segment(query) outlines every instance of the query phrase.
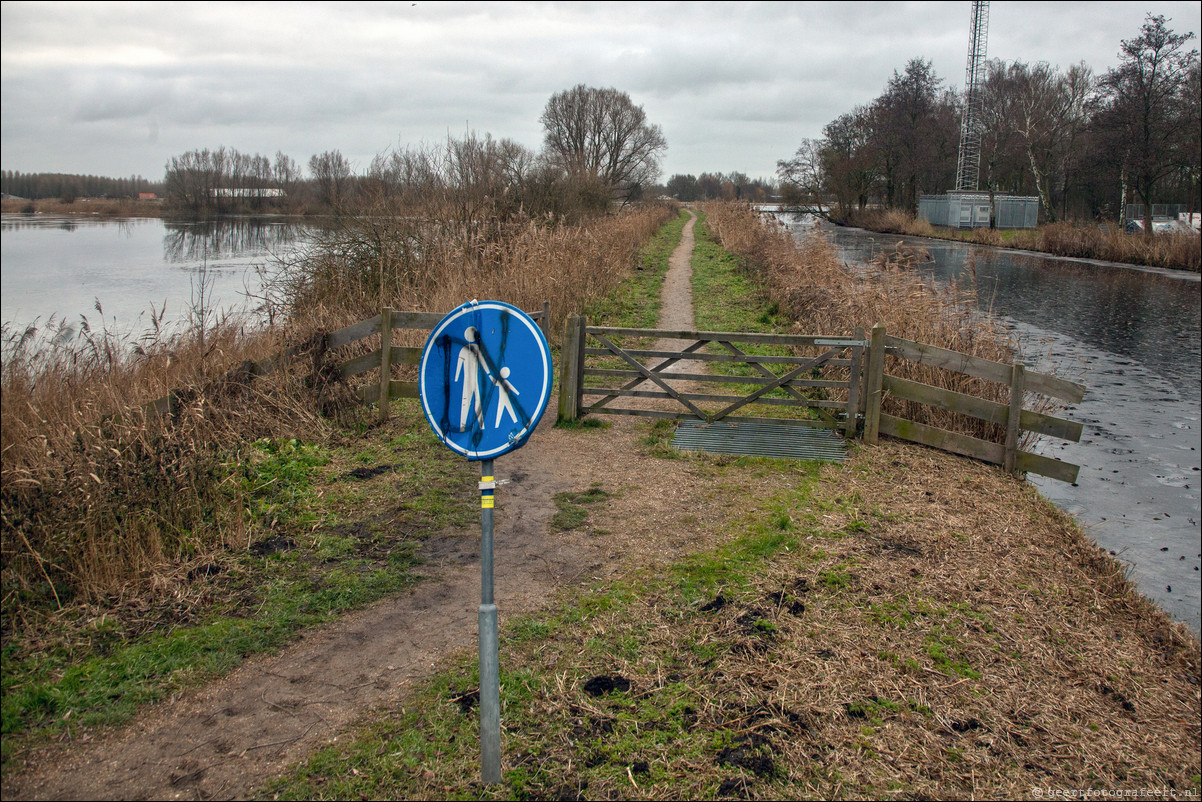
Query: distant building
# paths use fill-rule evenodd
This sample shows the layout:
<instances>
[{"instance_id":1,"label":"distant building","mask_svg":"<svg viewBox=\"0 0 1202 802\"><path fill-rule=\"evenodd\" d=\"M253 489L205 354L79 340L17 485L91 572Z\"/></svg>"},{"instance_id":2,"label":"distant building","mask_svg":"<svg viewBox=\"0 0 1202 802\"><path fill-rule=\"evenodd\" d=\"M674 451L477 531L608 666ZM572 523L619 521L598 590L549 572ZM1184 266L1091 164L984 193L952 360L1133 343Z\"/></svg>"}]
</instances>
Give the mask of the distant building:
<instances>
[{"instance_id":1,"label":"distant building","mask_svg":"<svg viewBox=\"0 0 1202 802\"><path fill-rule=\"evenodd\" d=\"M276 199L285 197L285 193L282 189L274 188L217 188L212 190L214 198L222 198Z\"/></svg>"},{"instance_id":2,"label":"distant building","mask_svg":"<svg viewBox=\"0 0 1202 802\"><path fill-rule=\"evenodd\" d=\"M1037 227L1039 197L1018 197L995 193L991 199L989 194L952 191L944 195L924 195L919 198L918 217L934 225L958 228L988 228L991 223L991 216L997 228L1008 229L1033 229Z\"/></svg>"},{"instance_id":3,"label":"distant building","mask_svg":"<svg viewBox=\"0 0 1202 802\"><path fill-rule=\"evenodd\" d=\"M138 195L138 200L145 201L153 200L157 200L157 194L152 192L140 192Z\"/></svg>"}]
</instances>

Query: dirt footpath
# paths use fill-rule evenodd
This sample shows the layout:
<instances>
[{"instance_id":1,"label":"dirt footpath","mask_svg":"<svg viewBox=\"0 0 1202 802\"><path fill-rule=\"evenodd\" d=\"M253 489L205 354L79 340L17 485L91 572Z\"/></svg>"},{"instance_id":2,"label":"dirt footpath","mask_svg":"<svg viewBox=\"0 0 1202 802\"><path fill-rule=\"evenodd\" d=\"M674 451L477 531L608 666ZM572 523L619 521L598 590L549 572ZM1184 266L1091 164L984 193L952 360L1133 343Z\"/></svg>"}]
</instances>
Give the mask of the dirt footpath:
<instances>
[{"instance_id":1,"label":"dirt footpath","mask_svg":"<svg viewBox=\"0 0 1202 802\"><path fill-rule=\"evenodd\" d=\"M424 545L423 579L413 589L343 617L336 624L311 632L278 656L253 659L222 680L152 707L126 728L39 750L19 775L3 778L4 799L224 799L245 797L274 774L334 740L370 709L403 700L411 684L429 675L447 656L475 647L479 597L479 531L475 530L434 537ZM637 424L620 419L604 430L558 431L546 417L525 448L497 460L496 596L502 619L538 609L560 587L602 579L627 568L671 560L698 547L708 528L679 510L692 510L708 490L693 479L689 462L643 457L636 445ZM586 490L597 483L615 496L605 532L548 533L556 493ZM695 217L687 224L665 283L660 328L690 329L694 326L689 278Z\"/></svg>"}]
</instances>

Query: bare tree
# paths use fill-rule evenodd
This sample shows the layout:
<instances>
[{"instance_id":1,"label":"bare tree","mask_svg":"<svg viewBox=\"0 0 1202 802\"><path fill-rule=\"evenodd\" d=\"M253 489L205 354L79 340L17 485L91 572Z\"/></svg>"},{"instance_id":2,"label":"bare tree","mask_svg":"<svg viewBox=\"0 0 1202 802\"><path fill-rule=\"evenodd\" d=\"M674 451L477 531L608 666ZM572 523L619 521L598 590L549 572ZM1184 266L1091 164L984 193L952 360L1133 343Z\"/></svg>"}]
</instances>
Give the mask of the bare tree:
<instances>
[{"instance_id":1,"label":"bare tree","mask_svg":"<svg viewBox=\"0 0 1202 802\"><path fill-rule=\"evenodd\" d=\"M166 166L165 177L166 192L169 201L178 208L185 209L196 215L200 215L212 209L222 212L224 199L218 190L228 184L228 153L223 146L214 152L208 149L190 151L170 159Z\"/></svg>"},{"instance_id":2,"label":"bare tree","mask_svg":"<svg viewBox=\"0 0 1202 802\"><path fill-rule=\"evenodd\" d=\"M931 62L916 57L908 62L903 73L894 72L883 95L874 102L872 109L873 145L885 185L886 205L916 210L919 193L940 191L953 184L959 131L958 116L953 96L941 90L942 80L935 74Z\"/></svg>"},{"instance_id":3,"label":"bare tree","mask_svg":"<svg viewBox=\"0 0 1202 802\"><path fill-rule=\"evenodd\" d=\"M982 189L992 194L1000 191L1026 196L1026 182L1029 174L1022 141L1016 131L1019 113L1016 102L1015 79L1012 67L1000 60L990 60L987 64L987 76L982 88L980 113L981 135L981 156L979 177Z\"/></svg>"},{"instance_id":4,"label":"bare tree","mask_svg":"<svg viewBox=\"0 0 1202 802\"><path fill-rule=\"evenodd\" d=\"M546 151L552 160L572 177L597 180L628 199L655 183L660 175L660 159L668 147L660 126L648 123L643 108L634 104L629 95L612 88L597 89L582 84L551 96L540 120L544 127Z\"/></svg>"},{"instance_id":5,"label":"bare tree","mask_svg":"<svg viewBox=\"0 0 1202 802\"><path fill-rule=\"evenodd\" d=\"M821 164L825 189L835 195L840 207L840 214L845 218L850 214L853 203L860 211L865 208L869 197L878 179L878 169L870 149L872 134L870 110L859 107L849 113L842 115L824 127L824 145L821 152Z\"/></svg>"},{"instance_id":6,"label":"bare tree","mask_svg":"<svg viewBox=\"0 0 1202 802\"><path fill-rule=\"evenodd\" d=\"M1052 197L1053 181L1058 179L1063 187L1066 183L1078 141L1087 121L1086 106L1092 84L1091 70L1082 63L1063 73L1043 62L1031 66L1018 62L1009 68L1009 84L1013 126L1024 147L1025 155L1039 198L1048 218L1054 221L1057 217Z\"/></svg>"},{"instance_id":7,"label":"bare tree","mask_svg":"<svg viewBox=\"0 0 1202 802\"><path fill-rule=\"evenodd\" d=\"M348 189L352 172L350 163L337 149L312 156L309 163L310 171L318 187L323 202L336 210L341 206Z\"/></svg>"},{"instance_id":8,"label":"bare tree","mask_svg":"<svg viewBox=\"0 0 1202 802\"><path fill-rule=\"evenodd\" d=\"M780 181L783 203L822 217L830 216L823 203L824 187L824 177L822 165L822 150L826 145L825 140L804 139L791 159L777 162L777 175Z\"/></svg>"},{"instance_id":9,"label":"bare tree","mask_svg":"<svg viewBox=\"0 0 1202 802\"><path fill-rule=\"evenodd\" d=\"M1128 182L1144 206L1144 230L1149 237L1152 232L1152 204L1159 182L1188 160L1186 153L1193 133L1188 94L1190 67L1198 58L1197 50L1185 52L1184 45L1195 37L1193 33L1177 34L1167 28L1165 17L1148 14L1137 38L1122 41L1120 50L1121 64L1101 77L1094 123L1103 151L1119 155L1124 185Z\"/></svg>"},{"instance_id":10,"label":"bare tree","mask_svg":"<svg viewBox=\"0 0 1202 802\"><path fill-rule=\"evenodd\" d=\"M1183 170L1185 182L1188 187L1189 209L1191 215L1199 210L1198 202L1202 199L1202 64L1195 53L1190 66L1184 94L1184 112L1187 119L1187 137Z\"/></svg>"},{"instance_id":11,"label":"bare tree","mask_svg":"<svg viewBox=\"0 0 1202 802\"><path fill-rule=\"evenodd\" d=\"M281 151L277 151L272 166L271 174L274 185L282 191L290 203L294 200L296 189L302 179L302 171L300 165L291 157Z\"/></svg>"}]
</instances>

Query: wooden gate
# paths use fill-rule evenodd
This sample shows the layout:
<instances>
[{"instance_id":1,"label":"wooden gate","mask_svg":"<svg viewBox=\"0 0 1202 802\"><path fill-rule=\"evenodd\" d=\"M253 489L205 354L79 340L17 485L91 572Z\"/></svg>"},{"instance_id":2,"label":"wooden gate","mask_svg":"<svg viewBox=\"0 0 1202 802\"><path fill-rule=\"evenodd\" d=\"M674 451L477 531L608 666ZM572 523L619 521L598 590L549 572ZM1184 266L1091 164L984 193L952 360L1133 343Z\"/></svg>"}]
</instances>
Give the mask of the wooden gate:
<instances>
[{"instance_id":1,"label":"wooden gate","mask_svg":"<svg viewBox=\"0 0 1202 802\"><path fill-rule=\"evenodd\" d=\"M1023 433L1076 442L1082 435L1082 423L1023 408L1029 395L1079 402L1086 391L1086 386L1025 369L1025 365L1001 363L887 335L883 325L875 325L868 341L859 327L852 337L654 330L588 326L582 316L568 319L562 355L559 418L570 421L591 414L633 415L683 421L797 425L837 430L851 438L860 431L868 444L884 434L1003 466L1016 475L1036 473L1066 482L1076 482L1080 466L1023 450ZM890 375L886 366L886 355L895 363L909 361L1007 387L1007 404ZM978 419L1005 428L1004 442L987 441L882 411L886 397ZM716 385L750 387L740 396L710 390ZM710 372L678 370L681 362L705 363ZM770 353L751 353L765 346L785 346ZM681 341L670 348L654 344L665 339ZM744 375L731 375L730 367L740 368ZM617 340L634 340L622 346Z\"/></svg>"},{"instance_id":2,"label":"wooden gate","mask_svg":"<svg viewBox=\"0 0 1202 802\"><path fill-rule=\"evenodd\" d=\"M633 415L665 419L739 423L788 423L854 433L860 401L860 365L867 343L860 332L852 338L727 332L681 331L588 326L583 316L568 320L561 373L560 419L574 420L589 414ZM713 372L687 372L691 363L705 363ZM656 341L677 341L671 347L657 346ZM810 410L806 418L799 411Z\"/></svg>"}]
</instances>

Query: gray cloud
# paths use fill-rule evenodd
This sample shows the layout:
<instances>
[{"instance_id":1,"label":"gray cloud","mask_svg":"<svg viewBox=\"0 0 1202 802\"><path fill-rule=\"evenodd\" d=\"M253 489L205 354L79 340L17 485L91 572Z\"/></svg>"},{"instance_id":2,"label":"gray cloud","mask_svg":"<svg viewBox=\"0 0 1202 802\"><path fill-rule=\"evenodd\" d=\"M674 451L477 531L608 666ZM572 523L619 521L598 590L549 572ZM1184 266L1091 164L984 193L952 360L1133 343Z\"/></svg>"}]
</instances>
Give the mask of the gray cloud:
<instances>
[{"instance_id":1,"label":"gray cloud","mask_svg":"<svg viewBox=\"0 0 1202 802\"><path fill-rule=\"evenodd\" d=\"M762 176L836 116L879 95L892 73L914 57L929 58L948 87L962 84L970 3L319 3L43 4L6 2L0 11L2 140L5 169L159 175L167 159L192 148L225 146L271 154L280 149L304 163L311 154L338 147L361 167L386 148L437 141L472 129L539 147L538 117L550 94L579 83L627 90L669 137L666 173L736 169ZM1197 3L1032 3L992 2L989 56L1066 65L1084 60L1099 73L1116 63L1120 39L1135 36L1146 12L1167 14L1176 30L1198 32Z\"/></svg>"}]
</instances>

